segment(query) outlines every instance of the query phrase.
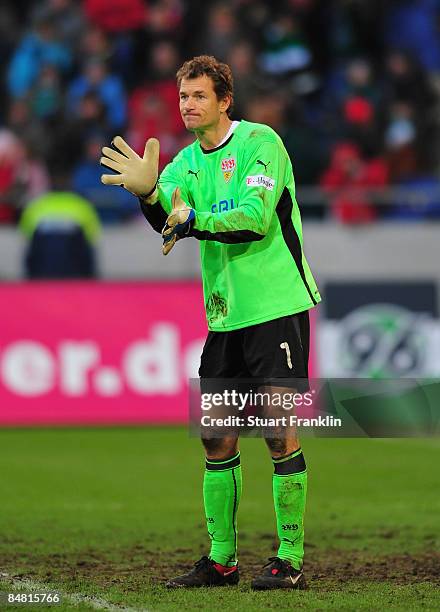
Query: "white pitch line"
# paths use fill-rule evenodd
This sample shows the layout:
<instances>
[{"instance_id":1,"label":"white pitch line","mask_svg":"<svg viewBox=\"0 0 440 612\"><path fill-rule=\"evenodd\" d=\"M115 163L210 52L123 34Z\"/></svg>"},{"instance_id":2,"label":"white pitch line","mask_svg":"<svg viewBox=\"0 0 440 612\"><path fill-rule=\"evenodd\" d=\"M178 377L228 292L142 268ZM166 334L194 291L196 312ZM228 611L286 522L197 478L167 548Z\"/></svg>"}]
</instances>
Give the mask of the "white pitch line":
<instances>
[{"instance_id":1,"label":"white pitch line","mask_svg":"<svg viewBox=\"0 0 440 612\"><path fill-rule=\"evenodd\" d=\"M70 593L61 591L54 586L26 578L23 579L10 576L6 573L0 573L0 585L8 585L16 589L26 589L31 592L40 593L44 592L59 593L62 598L77 606L83 604L87 604L97 610L106 610L110 612L148 612L147 608L135 608L122 606L118 606L102 598L86 595L79 593ZM54 608L54 612L56 612L56 608L58 604L51 604Z\"/></svg>"}]
</instances>

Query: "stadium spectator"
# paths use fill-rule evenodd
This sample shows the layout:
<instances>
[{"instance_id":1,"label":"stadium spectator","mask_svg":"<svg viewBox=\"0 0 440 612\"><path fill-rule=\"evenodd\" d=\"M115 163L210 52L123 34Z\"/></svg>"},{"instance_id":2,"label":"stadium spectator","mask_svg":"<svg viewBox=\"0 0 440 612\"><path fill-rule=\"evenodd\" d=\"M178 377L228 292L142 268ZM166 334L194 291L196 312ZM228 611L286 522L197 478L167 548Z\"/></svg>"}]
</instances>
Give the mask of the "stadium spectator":
<instances>
[{"instance_id":1,"label":"stadium spectator","mask_svg":"<svg viewBox=\"0 0 440 612\"><path fill-rule=\"evenodd\" d=\"M436 103L436 97L432 86L427 75L415 58L408 53L397 50L391 50L386 57L385 66L385 78L383 86L387 104L397 101L404 101L414 106L418 113L424 114Z\"/></svg>"},{"instance_id":2,"label":"stadium spectator","mask_svg":"<svg viewBox=\"0 0 440 612\"><path fill-rule=\"evenodd\" d=\"M207 26L202 39L202 44L203 52L221 58L226 58L231 48L240 38L238 23L237 18L231 6L225 3L215 4L210 10L208 15Z\"/></svg>"},{"instance_id":3,"label":"stadium spectator","mask_svg":"<svg viewBox=\"0 0 440 612\"><path fill-rule=\"evenodd\" d=\"M3 75L5 66L9 64L12 55L17 45L17 41L20 37L20 31L18 21L14 13L13 7L5 3L1 3L0 8L0 68L2 75L0 82L0 116L3 116L8 106L8 93L6 80Z\"/></svg>"},{"instance_id":4,"label":"stadium spectator","mask_svg":"<svg viewBox=\"0 0 440 612\"><path fill-rule=\"evenodd\" d=\"M397 183L404 179L417 173L419 165L418 155L416 147L417 132L415 122L415 109L411 105L404 102L398 102L390 105L388 122L385 128L385 141L387 162L389 170L389 174L391 183Z\"/></svg>"},{"instance_id":5,"label":"stadium spectator","mask_svg":"<svg viewBox=\"0 0 440 612\"><path fill-rule=\"evenodd\" d=\"M353 98L361 98L367 101L376 108L380 101L381 97L378 86L375 82L371 63L364 58L360 57L349 60L341 76L340 82L334 84L335 103L340 105Z\"/></svg>"},{"instance_id":6,"label":"stadium spectator","mask_svg":"<svg viewBox=\"0 0 440 612\"><path fill-rule=\"evenodd\" d=\"M77 53L80 40L86 22L84 14L79 3L75 0L46 0L37 6L37 11L42 11L49 16L54 27L60 38L73 54Z\"/></svg>"},{"instance_id":7,"label":"stadium spectator","mask_svg":"<svg viewBox=\"0 0 440 612\"><path fill-rule=\"evenodd\" d=\"M88 278L96 276L96 269L94 247L100 232L100 226L98 218L91 204L83 198L75 194L62 191L55 191L46 194L31 202L22 215L20 222L20 228L29 241L25 259L26 276L31 279L52 278Z\"/></svg>"},{"instance_id":8,"label":"stadium spectator","mask_svg":"<svg viewBox=\"0 0 440 612\"><path fill-rule=\"evenodd\" d=\"M19 213L27 206L29 202L50 190L51 184L50 177L45 163L37 148L35 148L32 141L23 140L23 148L24 154L19 173L20 179L23 186L22 198L17 200L17 205L19 208Z\"/></svg>"},{"instance_id":9,"label":"stadium spectator","mask_svg":"<svg viewBox=\"0 0 440 612\"><path fill-rule=\"evenodd\" d=\"M248 120L259 123L264 123L271 126L282 138L294 166L295 172L295 181L297 185L314 184L325 167L326 159L326 150L324 144L314 129L306 124L302 119L299 105L294 103L289 95L285 95L265 93L251 98L245 110L245 115ZM302 213L306 218L312 209L303 208ZM316 216L316 209L311 216Z\"/></svg>"},{"instance_id":10,"label":"stadium spectator","mask_svg":"<svg viewBox=\"0 0 440 612\"><path fill-rule=\"evenodd\" d=\"M383 54L383 33L385 14L387 4L379 0L362 0L356 1L325 3L320 3L319 12L324 19L328 38L328 58L329 65L336 65L358 56L368 57L375 63L380 62Z\"/></svg>"},{"instance_id":11,"label":"stadium spectator","mask_svg":"<svg viewBox=\"0 0 440 612\"><path fill-rule=\"evenodd\" d=\"M426 139L421 139L420 128L415 124L416 112L414 107L405 102L396 102L390 108L390 119L385 131L385 140L389 173L392 184L396 186L395 194L391 205L384 210L384 217L390 219L407 220L440 219L440 192L438 178L432 170L432 160L430 148L425 145Z\"/></svg>"},{"instance_id":12,"label":"stadium spectator","mask_svg":"<svg viewBox=\"0 0 440 612\"><path fill-rule=\"evenodd\" d=\"M245 116L246 110L245 109L250 100L274 86L273 80L263 75L257 68L256 63L255 50L251 42L243 40L232 45L227 56L227 63L230 65L234 75L234 117L239 119Z\"/></svg>"},{"instance_id":13,"label":"stadium spectator","mask_svg":"<svg viewBox=\"0 0 440 612\"><path fill-rule=\"evenodd\" d=\"M365 58L357 57L347 62L343 68L339 67L333 69L324 84L323 95L323 116L321 120L321 131L327 133L330 140L333 144L342 140L350 140L359 146L364 156L373 157L379 154L382 150L381 125L380 109L381 97L379 88L375 81L371 64Z\"/></svg>"},{"instance_id":14,"label":"stadium spectator","mask_svg":"<svg viewBox=\"0 0 440 612\"><path fill-rule=\"evenodd\" d=\"M61 39L56 29L51 15L44 9L35 13L35 27L24 35L10 62L7 79L10 96L17 97L25 96L35 82L44 66L51 64L55 66L66 75L72 64L72 55L65 41Z\"/></svg>"},{"instance_id":15,"label":"stadium spectator","mask_svg":"<svg viewBox=\"0 0 440 612\"><path fill-rule=\"evenodd\" d=\"M154 82L175 81L175 75L180 59L179 52L175 44L169 40L161 40L152 48L149 66L149 79Z\"/></svg>"},{"instance_id":16,"label":"stadium spectator","mask_svg":"<svg viewBox=\"0 0 440 612\"><path fill-rule=\"evenodd\" d=\"M106 111L101 99L93 92L85 94L80 100L76 115L71 117L67 120L52 120L48 132L50 141L46 158L51 174L60 175L69 174L82 157L83 153L83 144L89 136L97 132L107 133L109 129L106 119Z\"/></svg>"},{"instance_id":17,"label":"stadium spectator","mask_svg":"<svg viewBox=\"0 0 440 612\"><path fill-rule=\"evenodd\" d=\"M367 160L362 158L360 150L355 144L348 142L340 142L333 148L330 165L320 179L320 186L329 194L331 205L331 213L334 218L344 223L363 223L373 221L377 216L374 204L371 200L371 193L376 188L385 186L387 182L387 167L383 160L379 159Z\"/></svg>"},{"instance_id":18,"label":"stadium spectator","mask_svg":"<svg viewBox=\"0 0 440 612\"><path fill-rule=\"evenodd\" d=\"M56 68L49 64L42 67L40 73L34 86L29 93L31 109L36 118L45 119L56 115L62 110L63 99L60 79L60 75Z\"/></svg>"},{"instance_id":19,"label":"stadium spectator","mask_svg":"<svg viewBox=\"0 0 440 612\"><path fill-rule=\"evenodd\" d=\"M31 104L29 100L21 99L11 99L7 115L7 125L19 139L28 141L31 144L34 151L44 158L49 154L50 144L52 134L46 130L42 122L32 114Z\"/></svg>"},{"instance_id":20,"label":"stadium spectator","mask_svg":"<svg viewBox=\"0 0 440 612\"><path fill-rule=\"evenodd\" d=\"M90 30L91 34L89 44L98 43L101 37L101 46L105 46L111 53L111 67L129 88L144 70L143 62L137 58L142 53L143 47L148 46L148 41L142 33L145 28L148 14L146 3L142 0L111 0L111 2L100 0L85 0L84 9L91 26ZM101 58L108 60L108 56ZM109 43L111 37L111 50Z\"/></svg>"},{"instance_id":21,"label":"stadium spectator","mask_svg":"<svg viewBox=\"0 0 440 612\"><path fill-rule=\"evenodd\" d=\"M304 32L301 31L299 21L290 12L282 12L275 17L264 30L264 47L260 56L260 64L264 71L271 75L275 75L279 77L290 75L296 72L303 71L311 68L313 59L312 51L305 37Z\"/></svg>"},{"instance_id":22,"label":"stadium spectator","mask_svg":"<svg viewBox=\"0 0 440 612\"><path fill-rule=\"evenodd\" d=\"M184 4L182 0L155 0L149 3L147 15L147 31L149 36L152 36L155 41L160 40L167 36L171 37L175 40L180 36L183 19L184 9ZM199 30L198 35L202 34Z\"/></svg>"},{"instance_id":23,"label":"stadium spectator","mask_svg":"<svg viewBox=\"0 0 440 612\"><path fill-rule=\"evenodd\" d=\"M23 186L20 175L20 170L22 162L24 158L24 149L22 143L13 133L3 128L0 132L0 223L5 223L13 221L16 217L16 211L17 201L22 197Z\"/></svg>"},{"instance_id":24,"label":"stadium spectator","mask_svg":"<svg viewBox=\"0 0 440 612\"><path fill-rule=\"evenodd\" d=\"M50 180L44 163L39 158L38 152L34 150L30 142L22 141L10 131L2 129L0 133L0 223L15 221L18 217L21 209L32 199L46 192L49 188Z\"/></svg>"},{"instance_id":25,"label":"stadium spectator","mask_svg":"<svg viewBox=\"0 0 440 612\"><path fill-rule=\"evenodd\" d=\"M438 32L438 23L440 16L440 6L437 0L402 0L398 2L394 1L389 3L385 24L385 41L389 47L402 48L414 54L426 71L440 71L440 42Z\"/></svg>"},{"instance_id":26,"label":"stadium spectator","mask_svg":"<svg viewBox=\"0 0 440 612\"><path fill-rule=\"evenodd\" d=\"M111 59L113 51L108 36L104 31L97 27L88 26L81 37L80 57L81 56L90 60L98 60L102 62L111 62Z\"/></svg>"},{"instance_id":27,"label":"stadium spectator","mask_svg":"<svg viewBox=\"0 0 440 612\"><path fill-rule=\"evenodd\" d=\"M144 25L146 17L146 6L144 0L84 0L84 10L85 14L91 23L108 32L123 32L140 28Z\"/></svg>"},{"instance_id":28,"label":"stadium spectator","mask_svg":"<svg viewBox=\"0 0 440 612\"><path fill-rule=\"evenodd\" d=\"M140 153L147 139L152 136L159 138L163 144L161 151L160 164L162 168L175 155L178 140L183 131L181 123L178 98L175 85L175 73L179 60L178 50L171 42L163 41L155 46L151 56L149 77L143 85L134 90L129 100L128 109L129 116L127 133L133 148Z\"/></svg>"},{"instance_id":29,"label":"stadium spectator","mask_svg":"<svg viewBox=\"0 0 440 612\"><path fill-rule=\"evenodd\" d=\"M378 120L375 111L373 104L365 98L360 96L354 96L345 100L341 109L342 121L341 129L339 139L342 137L355 143L360 149L363 155L369 158L373 158L380 154L382 150L382 143Z\"/></svg>"},{"instance_id":30,"label":"stadium spectator","mask_svg":"<svg viewBox=\"0 0 440 612\"><path fill-rule=\"evenodd\" d=\"M113 129L120 130L124 127L126 120L126 96L121 79L115 74L109 74L108 70L104 62L94 58L89 60L85 65L81 73L71 84L67 92L67 107L69 112L75 116L79 115L81 102L85 95L89 93L95 93L104 105L106 109L106 118L109 124Z\"/></svg>"}]
</instances>

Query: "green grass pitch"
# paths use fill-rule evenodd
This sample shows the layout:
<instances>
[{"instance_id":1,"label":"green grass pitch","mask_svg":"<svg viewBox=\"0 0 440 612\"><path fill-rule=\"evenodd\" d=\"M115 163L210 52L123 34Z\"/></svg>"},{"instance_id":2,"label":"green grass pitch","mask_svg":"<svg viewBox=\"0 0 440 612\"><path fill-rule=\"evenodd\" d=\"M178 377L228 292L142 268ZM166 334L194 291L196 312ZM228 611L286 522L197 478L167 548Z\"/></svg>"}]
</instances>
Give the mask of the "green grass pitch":
<instances>
[{"instance_id":1,"label":"green grass pitch","mask_svg":"<svg viewBox=\"0 0 440 612\"><path fill-rule=\"evenodd\" d=\"M262 439L242 440L243 494L239 514L239 543L242 580L237 588L168 591L163 585L166 578L190 567L208 548L201 498L203 455L199 441L189 437L186 428L163 428L43 430L0 430L0 591L26 592L44 585L65 595L62 604L52 608L0 604L3 610L37 609L68 610L116 609L145 610L329 610L440 610L440 538L439 439L395 440L339 440L304 438L303 445L309 471L309 493L306 520L306 569L309 591L256 593L249 591L250 578L275 550L275 525L271 495L271 463Z\"/></svg>"}]
</instances>

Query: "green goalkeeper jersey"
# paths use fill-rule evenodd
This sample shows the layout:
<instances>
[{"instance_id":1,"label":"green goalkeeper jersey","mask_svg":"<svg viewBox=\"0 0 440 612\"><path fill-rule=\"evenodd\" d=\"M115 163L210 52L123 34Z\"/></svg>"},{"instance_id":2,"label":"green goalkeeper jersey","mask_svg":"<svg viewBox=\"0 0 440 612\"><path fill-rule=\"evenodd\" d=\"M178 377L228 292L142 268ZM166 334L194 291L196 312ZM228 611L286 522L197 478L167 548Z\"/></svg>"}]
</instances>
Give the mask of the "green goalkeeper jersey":
<instances>
[{"instance_id":1,"label":"green goalkeeper jersey","mask_svg":"<svg viewBox=\"0 0 440 612\"><path fill-rule=\"evenodd\" d=\"M291 162L280 137L267 125L241 121L229 137L215 149L204 150L198 141L184 148L162 172L159 182L159 203L168 214L171 209L171 196L174 189L180 186L182 199L197 212L191 235L200 240L201 265L206 313L209 330L215 331L231 331L309 309L320 301L320 295L303 252L303 242L300 214L295 197L295 187Z\"/></svg>"}]
</instances>

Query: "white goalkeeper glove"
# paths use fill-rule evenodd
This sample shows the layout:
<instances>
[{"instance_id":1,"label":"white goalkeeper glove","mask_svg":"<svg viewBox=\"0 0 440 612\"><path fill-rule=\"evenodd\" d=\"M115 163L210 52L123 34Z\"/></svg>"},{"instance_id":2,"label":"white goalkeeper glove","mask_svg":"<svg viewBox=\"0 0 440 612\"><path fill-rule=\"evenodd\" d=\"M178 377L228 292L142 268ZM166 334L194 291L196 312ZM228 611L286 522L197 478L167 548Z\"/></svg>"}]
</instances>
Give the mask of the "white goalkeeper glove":
<instances>
[{"instance_id":1,"label":"white goalkeeper glove","mask_svg":"<svg viewBox=\"0 0 440 612\"><path fill-rule=\"evenodd\" d=\"M102 183L109 185L120 185L136 196L141 197L147 205L157 202L158 192L157 188L159 157L159 142L155 137L147 140L142 158L126 143L122 137L116 136L112 142L115 149L103 146L100 164L113 170L118 174L102 174L101 179Z\"/></svg>"},{"instance_id":2,"label":"white goalkeeper glove","mask_svg":"<svg viewBox=\"0 0 440 612\"><path fill-rule=\"evenodd\" d=\"M188 236L195 222L195 211L191 208L182 200L181 195L180 188L177 187L172 194L172 210L162 231L163 241L163 254L166 255L170 252L177 240Z\"/></svg>"}]
</instances>

